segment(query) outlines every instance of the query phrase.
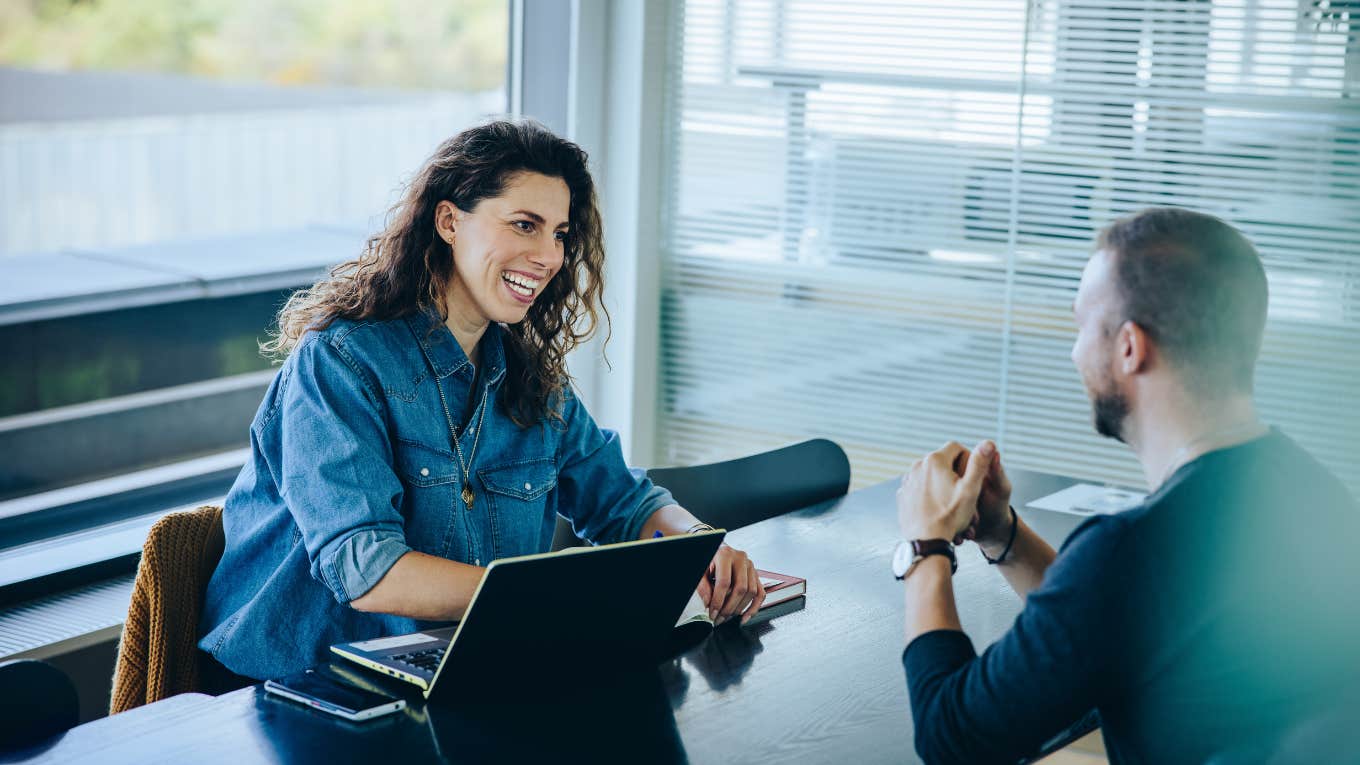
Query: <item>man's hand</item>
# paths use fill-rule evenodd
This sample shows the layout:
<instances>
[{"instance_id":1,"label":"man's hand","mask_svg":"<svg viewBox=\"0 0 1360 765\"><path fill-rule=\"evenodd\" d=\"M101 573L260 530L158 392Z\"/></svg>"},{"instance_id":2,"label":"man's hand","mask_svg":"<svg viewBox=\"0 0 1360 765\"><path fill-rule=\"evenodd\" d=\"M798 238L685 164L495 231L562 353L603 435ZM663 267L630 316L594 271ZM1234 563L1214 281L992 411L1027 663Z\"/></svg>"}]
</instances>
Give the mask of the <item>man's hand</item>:
<instances>
[{"instance_id":1,"label":"man's hand","mask_svg":"<svg viewBox=\"0 0 1360 765\"><path fill-rule=\"evenodd\" d=\"M758 611L766 595L754 565L745 553L723 543L710 564L707 574L699 583L698 592L709 611L709 616L718 625L740 612L743 625Z\"/></svg>"},{"instance_id":2,"label":"man's hand","mask_svg":"<svg viewBox=\"0 0 1360 765\"><path fill-rule=\"evenodd\" d=\"M975 521L980 521L978 501L995 455L995 445L985 441L971 454L960 444L952 442L914 464L903 480L897 494L899 523L905 539L955 539L969 532ZM955 468L961 457L966 461L961 475Z\"/></svg>"},{"instance_id":3,"label":"man's hand","mask_svg":"<svg viewBox=\"0 0 1360 765\"><path fill-rule=\"evenodd\" d=\"M951 540L956 546L967 540L973 540L985 548L996 548L987 553L994 555L1005 546L1010 534L1011 522L1009 511L1012 488L998 454L993 456L979 496L977 511L969 525ZM956 474L962 477L972 453L965 450L956 456L954 466ZM995 443L988 440L978 445L980 450L984 445L995 451Z\"/></svg>"},{"instance_id":4,"label":"man's hand","mask_svg":"<svg viewBox=\"0 0 1360 765\"><path fill-rule=\"evenodd\" d=\"M978 445L978 450L989 449L993 454L979 494L977 509L972 538L981 546L1004 546L1009 538L1012 523L1009 510L1012 486L1005 472L994 442L987 440Z\"/></svg>"}]
</instances>

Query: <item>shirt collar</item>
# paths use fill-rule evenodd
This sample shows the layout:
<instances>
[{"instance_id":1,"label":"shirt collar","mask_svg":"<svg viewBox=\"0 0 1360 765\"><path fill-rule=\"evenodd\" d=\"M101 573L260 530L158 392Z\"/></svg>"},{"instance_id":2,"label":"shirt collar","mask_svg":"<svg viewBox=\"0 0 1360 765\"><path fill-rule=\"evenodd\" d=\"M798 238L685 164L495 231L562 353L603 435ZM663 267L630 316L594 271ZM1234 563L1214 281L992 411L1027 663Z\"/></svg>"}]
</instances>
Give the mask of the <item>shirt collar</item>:
<instances>
[{"instance_id":1,"label":"shirt collar","mask_svg":"<svg viewBox=\"0 0 1360 765\"><path fill-rule=\"evenodd\" d=\"M424 307L406 317L406 321L439 379L465 370L470 380L474 374L474 368L440 315L437 309L430 307ZM479 342L479 351L482 363L482 379L494 386L498 386L505 374L505 357L501 333L503 328L497 323L491 321Z\"/></svg>"}]
</instances>

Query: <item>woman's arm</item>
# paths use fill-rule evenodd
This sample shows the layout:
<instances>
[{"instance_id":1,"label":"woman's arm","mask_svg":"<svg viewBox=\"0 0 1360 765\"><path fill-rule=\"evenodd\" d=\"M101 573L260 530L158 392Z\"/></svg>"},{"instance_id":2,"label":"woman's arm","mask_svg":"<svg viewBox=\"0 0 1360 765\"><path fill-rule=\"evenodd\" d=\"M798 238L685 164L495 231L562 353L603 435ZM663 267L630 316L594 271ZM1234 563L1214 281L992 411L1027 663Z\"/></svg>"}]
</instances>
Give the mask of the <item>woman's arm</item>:
<instances>
[{"instance_id":1,"label":"woman's arm","mask_svg":"<svg viewBox=\"0 0 1360 765\"><path fill-rule=\"evenodd\" d=\"M643 471L627 467L616 432L601 430L570 389L564 397L561 421L563 430L559 455L557 492L560 512L569 519L575 534L596 544L650 538L659 532L664 536L685 534L702 521L677 504L668 491L651 483ZM744 553L722 544L698 590L709 610L710 617L719 622L741 613L744 621L754 614L765 597L755 567Z\"/></svg>"},{"instance_id":2,"label":"woman's arm","mask_svg":"<svg viewBox=\"0 0 1360 765\"><path fill-rule=\"evenodd\" d=\"M696 526L705 524L678 504L669 504L657 510L646 520L639 538L645 539L655 536L657 531L666 536L688 533Z\"/></svg>"},{"instance_id":3,"label":"woman's arm","mask_svg":"<svg viewBox=\"0 0 1360 765\"><path fill-rule=\"evenodd\" d=\"M676 504L669 492L651 483L642 470L630 469L626 463L617 433L600 429L574 394L568 391L563 404L561 423L562 434L557 456L557 510L570 521L573 532L579 537L595 544L622 542L650 536L658 527L643 530L651 518L662 509ZM677 533L683 533L689 526L681 526Z\"/></svg>"},{"instance_id":4,"label":"woman's arm","mask_svg":"<svg viewBox=\"0 0 1360 765\"><path fill-rule=\"evenodd\" d=\"M326 337L309 336L295 349L281 376L280 400L263 419L281 418L281 427L252 429L252 438L259 438L263 448L270 437L279 439L272 449L280 456L269 466L308 557L311 576L326 586L340 603L347 605L373 588L397 562L412 551L405 538L404 519L398 509L404 487L391 465L388 425L376 382Z\"/></svg>"},{"instance_id":5,"label":"woman's arm","mask_svg":"<svg viewBox=\"0 0 1360 765\"><path fill-rule=\"evenodd\" d=\"M754 564L744 552L723 544L710 564L707 575L700 582L698 588L700 596L709 608L709 617L719 624L738 614L742 614L742 623L748 621L759 609L765 598L765 591ZM657 510L646 520L640 538L652 538L657 533L667 536L689 533L694 527L706 525L678 504L670 504Z\"/></svg>"},{"instance_id":6,"label":"woman's arm","mask_svg":"<svg viewBox=\"0 0 1360 765\"><path fill-rule=\"evenodd\" d=\"M350 605L357 610L392 614L416 619L450 621L461 620L486 569L410 550L397 560L386 573L369 591L351 601Z\"/></svg>"},{"instance_id":7,"label":"woman's arm","mask_svg":"<svg viewBox=\"0 0 1360 765\"><path fill-rule=\"evenodd\" d=\"M397 560L371 589L349 603L355 610L392 614L417 619L450 621L462 618L486 569L410 550ZM722 621L738 613L754 614L765 597L755 569L744 552L723 545L710 568L710 577L700 583L700 592L715 621ZM682 507L672 504L657 510L647 519L641 538L651 538L658 531L667 536L684 534L701 522Z\"/></svg>"}]
</instances>

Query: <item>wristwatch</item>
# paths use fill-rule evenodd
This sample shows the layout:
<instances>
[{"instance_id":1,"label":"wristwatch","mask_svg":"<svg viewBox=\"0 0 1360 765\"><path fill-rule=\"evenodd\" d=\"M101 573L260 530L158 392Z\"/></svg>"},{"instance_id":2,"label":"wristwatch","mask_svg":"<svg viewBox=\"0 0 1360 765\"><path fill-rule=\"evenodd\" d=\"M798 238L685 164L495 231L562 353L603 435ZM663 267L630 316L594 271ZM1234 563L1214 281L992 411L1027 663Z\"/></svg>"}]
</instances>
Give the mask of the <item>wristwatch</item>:
<instances>
[{"instance_id":1,"label":"wristwatch","mask_svg":"<svg viewBox=\"0 0 1360 765\"><path fill-rule=\"evenodd\" d=\"M946 539L907 540L899 543L894 554L892 564L893 573L896 579L900 580L904 579L909 571L921 560L931 555L942 555L949 558L951 566L951 575L957 571L957 560L953 544Z\"/></svg>"}]
</instances>

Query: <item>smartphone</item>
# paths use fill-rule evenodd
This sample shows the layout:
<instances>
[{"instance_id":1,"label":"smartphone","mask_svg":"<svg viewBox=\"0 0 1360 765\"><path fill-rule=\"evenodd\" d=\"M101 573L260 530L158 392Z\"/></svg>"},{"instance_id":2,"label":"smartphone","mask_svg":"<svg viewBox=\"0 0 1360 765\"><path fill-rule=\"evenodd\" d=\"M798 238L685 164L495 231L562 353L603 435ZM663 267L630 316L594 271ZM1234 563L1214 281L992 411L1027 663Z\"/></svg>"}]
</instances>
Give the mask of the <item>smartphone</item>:
<instances>
[{"instance_id":1,"label":"smartphone","mask_svg":"<svg viewBox=\"0 0 1360 765\"><path fill-rule=\"evenodd\" d=\"M353 721L362 721L397 712L407 707L405 700L344 684L309 669L281 679L265 681L264 687L267 692L304 704L316 709Z\"/></svg>"}]
</instances>

